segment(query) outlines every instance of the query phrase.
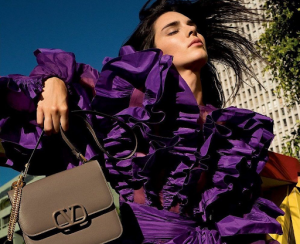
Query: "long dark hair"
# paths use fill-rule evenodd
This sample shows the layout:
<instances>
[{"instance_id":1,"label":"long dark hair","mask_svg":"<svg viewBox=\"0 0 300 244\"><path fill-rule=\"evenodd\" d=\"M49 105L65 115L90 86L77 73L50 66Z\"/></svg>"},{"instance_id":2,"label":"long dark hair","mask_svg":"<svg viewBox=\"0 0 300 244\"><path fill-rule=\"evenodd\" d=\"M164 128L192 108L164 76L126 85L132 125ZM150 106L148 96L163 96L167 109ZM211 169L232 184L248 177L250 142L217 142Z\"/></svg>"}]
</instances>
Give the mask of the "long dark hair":
<instances>
[{"instance_id":1,"label":"long dark hair","mask_svg":"<svg viewBox=\"0 0 300 244\"><path fill-rule=\"evenodd\" d=\"M251 66L248 62L250 53L252 58L262 59L256 50L252 42L239 33L238 27L230 25L242 22L257 22L262 21L254 10L248 9L237 0L199 0L195 1L187 0L158 0L154 1L148 0L141 10L139 15L141 20L135 31L129 38L124 45L131 45L138 51L155 47L154 40L154 30L153 26L158 17L167 12L174 11L181 13L193 20L198 28L198 32L204 36L206 43L209 59L207 63L201 70L201 78L203 93L203 100L204 104L211 104L216 107L222 107L225 103L224 95L217 71L214 64L216 62L223 64L228 67L232 68L235 74L236 78L234 89L232 95L233 99L236 95L243 82L243 74L247 77L251 77L259 82Z\"/></svg>"}]
</instances>

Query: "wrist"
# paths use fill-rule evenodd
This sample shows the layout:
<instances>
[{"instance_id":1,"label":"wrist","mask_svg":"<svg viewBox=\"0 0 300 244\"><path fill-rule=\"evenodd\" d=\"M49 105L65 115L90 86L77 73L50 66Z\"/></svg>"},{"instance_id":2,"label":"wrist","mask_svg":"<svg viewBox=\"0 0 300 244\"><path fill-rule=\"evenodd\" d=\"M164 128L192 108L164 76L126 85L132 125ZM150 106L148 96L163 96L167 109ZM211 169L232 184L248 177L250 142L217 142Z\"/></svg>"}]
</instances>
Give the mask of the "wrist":
<instances>
[{"instance_id":1,"label":"wrist","mask_svg":"<svg viewBox=\"0 0 300 244\"><path fill-rule=\"evenodd\" d=\"M51 83L56 83L60 84L58 83L62 84L62 83L64 84L65 82L59 78L57 77L50 77L48 78L43 81L43 85L44 87Z\"/></svg>"}]
</instances>

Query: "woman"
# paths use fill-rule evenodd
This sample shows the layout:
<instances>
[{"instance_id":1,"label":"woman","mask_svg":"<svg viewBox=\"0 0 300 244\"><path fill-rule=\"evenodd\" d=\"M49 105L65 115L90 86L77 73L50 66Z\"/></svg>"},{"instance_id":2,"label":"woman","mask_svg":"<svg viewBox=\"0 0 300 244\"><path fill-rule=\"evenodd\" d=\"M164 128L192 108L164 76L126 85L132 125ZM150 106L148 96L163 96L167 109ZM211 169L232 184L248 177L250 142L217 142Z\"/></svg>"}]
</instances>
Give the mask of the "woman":
<instances>
[{"instance_id":1,"label":"woman","mask_svg":"<svg viewBox=\"0 0 300 244\"><path fill-rule=\"evenodd\" d=\"M219 61L233 68L237 76L236 93L242 81L242 72L252 75L242 58L250 53L257 55L250 42L231 30L227 24L245 20L251 12L235 1L170 1L158 0L149 6L149 0L140 13L141 23L120 51L120 56L113 59L106 58L101 73L87 65L76 63L73 54L58 50L39 49L35 52L38 64L29 77L19 76L9 76L0 79L3 102L8 105L2 108L0 124L2 129L0 134L8 160L6 164L21 170L41 131L39 124L49 134L59 131L59 123L66 131L69 126L68 111L76 108L97 110L118 116L134 129L139 141L138 152L134 158L117 162L106 158L100 160L107 170L107 178L120 195L121 209L124 231L121 243L254 243L265 243L266 233L281 233L281 228L274 218L283 213L272 202L259 197L261 180L258 175L267 160L267 149L273 137L271 119L247 110L232 108L220 109L224 103L223 93L212 61ZM33 173L44 173L49 174L79 165L57 135L44 137L31 168ZM119 156L127 154L127 136L118 126L100 118L91 118L99 137L103 138L107 150ZM69 131L76 132L77 142L87 158L97 157L97 153L90 144L76 121L71 120Z\"/></svg>"}]
</instances>

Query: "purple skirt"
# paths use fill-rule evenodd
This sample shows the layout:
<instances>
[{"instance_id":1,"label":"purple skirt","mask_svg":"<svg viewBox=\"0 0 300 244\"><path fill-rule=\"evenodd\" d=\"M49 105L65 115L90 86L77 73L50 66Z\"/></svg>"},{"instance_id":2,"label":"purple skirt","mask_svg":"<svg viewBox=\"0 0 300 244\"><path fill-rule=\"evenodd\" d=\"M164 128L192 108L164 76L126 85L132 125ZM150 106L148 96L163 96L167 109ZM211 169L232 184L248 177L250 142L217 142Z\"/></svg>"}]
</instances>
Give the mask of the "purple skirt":
<instances>
[{"instance_id":1,"label":"purple skirt","mask_svg":"<svg viewBox=\"0 0 300 244\"><path fill-rule=\"evenodd\" d=\"M121 215L124 232L122 238L115 243L134 244L143 243L160 244L164 243L171 244L239 244L263 244L267 243L274 244L278 243L277 241L265 242L266 235L255 234L257 235L242 233L245 235L236 235L233 237L227 237L225 236L221 238L220 233L231 235L243 226L243 220L238 221L231 223L219 225L220 231L206 227L201 228L197 222L191 218L187 217L165 210L159 210L153 207L151 207L134 203L122 202L121 205ZM259 229L263 224L258 221L253 221L253 227L256 228L259 234ZM273 229L270 224L266 222L264 225L269 225L270 232L276 230L277 226L274 222Z\"/></svg>"}]
</instances>

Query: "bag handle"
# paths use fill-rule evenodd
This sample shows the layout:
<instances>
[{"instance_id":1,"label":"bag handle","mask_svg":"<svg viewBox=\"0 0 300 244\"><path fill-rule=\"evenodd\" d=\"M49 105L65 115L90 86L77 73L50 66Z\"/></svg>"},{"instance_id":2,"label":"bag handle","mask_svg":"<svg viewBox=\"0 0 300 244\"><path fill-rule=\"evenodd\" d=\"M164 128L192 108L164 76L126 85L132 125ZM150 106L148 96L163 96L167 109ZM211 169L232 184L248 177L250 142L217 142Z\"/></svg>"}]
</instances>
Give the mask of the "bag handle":
<instances>
[{"instance_id":1,"label":"bag handle","mask_svg":"<svg viewBox=\"0 0 300 244\"><path fill-rule=\"evenodd\" d=\"M108 156L109 158L117 160L125 160L130 158L136 153L137 147L137 138L135 132L124 122L118 118L107 114L96 111L88 110L75 110L70 112L72 114L76 115L76 116L81 118L85 123L87 128L91 134L96 144L100 150L102 152ZM96 115L110 119L116 121L122 125L120 126L127 131L130 132L130 137L133 142L134 140L134 148L127 156L123 157L116 157L112 156L109 152L105 150L101 143L99 141L94 130L84 115L88 115L86 114ZM63 139L70 148L73 154L80 160L84 163L88 161L87 160L82 154L70 141L61 127L60 126L60 131ZM21 174L24 182L26 176L33 156L40 142L43 135L44 135L44 131L43 130L33 151L32 152L27 164L25 165L25 169L23 173Z\"/></svg>"},{"instance_id":2,"label":"bag handle","mask_svg":"<svg viewBox=\"0 0 300 244\"><path fill-rule=\"evenodd\" d=\"M136 135L132 129L124 122L118 118L116 117L101 113L101 112L86 110L77 110L70 112L73 114L82 119L85 123L87 128L91 134L98 148L111 159L120 160L125 160L130 158L136 153L137 147L137 139ZM121 157L116 157L111 155L103 146L99 141L94 130L88 121L83 115L87 115L85 114L91 114L109 118L118 122L119 122L126 131L130 131L130 135L131 141L134 141L134 148L127 156ZM60 131L63 139L70 148L72 152L78 159L83 161L86 162L87 160L74 145L70 142L62 128L63 127L60 127Z\"/></svg>"}]
</instances>

